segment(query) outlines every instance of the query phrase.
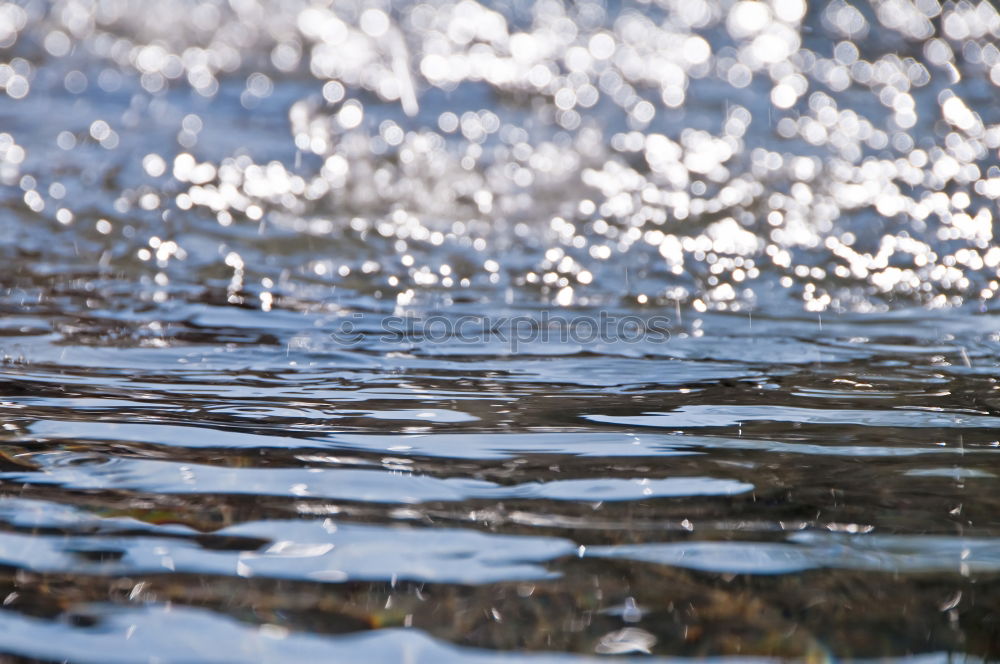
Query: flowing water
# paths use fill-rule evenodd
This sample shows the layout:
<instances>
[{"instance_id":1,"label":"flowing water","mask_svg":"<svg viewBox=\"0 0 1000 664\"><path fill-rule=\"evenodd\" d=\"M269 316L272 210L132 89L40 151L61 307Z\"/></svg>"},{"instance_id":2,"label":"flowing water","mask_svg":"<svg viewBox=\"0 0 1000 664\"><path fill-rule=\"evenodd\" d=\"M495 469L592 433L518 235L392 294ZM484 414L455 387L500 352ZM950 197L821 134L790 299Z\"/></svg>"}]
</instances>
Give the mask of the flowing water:
<instances>
[{"instance_id":1,"label":"flowing water","mask_svg":"<svg viewBox=\"0 0 1000 664\"><path fill-rule=\"evenodd\" d=\"M17 0L0 6L0 660L15 662L574 662L605 657L973 660L1000 658L1000 439L998 265L992 230L1000 191L1000 15L990 2L739 0L407 2Z\"/></svg>"}]
</instances>

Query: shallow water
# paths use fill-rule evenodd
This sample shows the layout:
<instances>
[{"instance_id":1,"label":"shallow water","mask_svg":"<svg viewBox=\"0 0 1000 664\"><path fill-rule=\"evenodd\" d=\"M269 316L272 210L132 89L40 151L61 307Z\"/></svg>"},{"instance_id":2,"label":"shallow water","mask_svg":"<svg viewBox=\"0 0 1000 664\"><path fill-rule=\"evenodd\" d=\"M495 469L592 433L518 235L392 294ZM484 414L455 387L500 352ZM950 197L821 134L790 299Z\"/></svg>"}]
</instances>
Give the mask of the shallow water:
<instances>
[{"instance_id":1,"label":"shallow water","mask_svg":"<svg viewBox=\"0 0 1000 664\"><path fill-rule=\"evenodd\" d=\"M641 658L978 660L1000 657L1000 536L997 266L992 226L1000 191L1000 16L992 5L900 0L860 3L738 2L414 4L164 2L0 2L0 657L16 661L578 662L616 655Z\"/></svg>"}]
</instances>

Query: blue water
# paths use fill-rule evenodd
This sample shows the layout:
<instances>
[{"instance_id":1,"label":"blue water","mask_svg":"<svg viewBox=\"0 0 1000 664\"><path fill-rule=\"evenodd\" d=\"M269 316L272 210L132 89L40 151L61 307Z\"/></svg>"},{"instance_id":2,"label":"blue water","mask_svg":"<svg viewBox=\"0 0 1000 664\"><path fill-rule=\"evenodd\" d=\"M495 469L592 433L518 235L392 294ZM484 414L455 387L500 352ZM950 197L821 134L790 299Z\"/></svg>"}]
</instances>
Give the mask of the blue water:
<instances>
[{"instance_id":1,"label":"blue water","mask_svg":"<svg viewBox=\"0 0 1000 664\"><path fill-rule=\"evenodd\" d=\"M992 4L925 0L813 3L785 0L529 3L102 2L0 1L0 660L15 662L582 662L614 657L637 661L982 661L1000 657L1000 496L997 492L1000 250L992 237L1000 190L1000 15Z\"/></svg>"}]
</instances>

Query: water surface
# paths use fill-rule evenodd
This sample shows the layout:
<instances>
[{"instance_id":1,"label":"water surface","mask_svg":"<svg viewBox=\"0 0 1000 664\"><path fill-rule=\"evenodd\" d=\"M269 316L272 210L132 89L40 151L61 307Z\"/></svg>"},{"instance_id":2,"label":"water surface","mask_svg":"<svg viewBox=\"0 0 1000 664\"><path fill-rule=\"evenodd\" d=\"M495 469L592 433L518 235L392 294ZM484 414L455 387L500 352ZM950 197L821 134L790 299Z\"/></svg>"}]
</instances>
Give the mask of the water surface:
<instances>
[{"instance_id":1,"label":"water surface","mask_svg":"<svg viewBox=\"0 0 1000 664\"><path fill-rule=\"evenodd\" d=\"M1000 194L1000 15L990 3L893 0L807 4L798 0L454 3L44 2L0 2L0 657L16 661L143 662L577 662L612 657L682 661L840 660L975 661L1000 657L1000 538L997 266L992 224Z\"/></svg>"}]
</instances>

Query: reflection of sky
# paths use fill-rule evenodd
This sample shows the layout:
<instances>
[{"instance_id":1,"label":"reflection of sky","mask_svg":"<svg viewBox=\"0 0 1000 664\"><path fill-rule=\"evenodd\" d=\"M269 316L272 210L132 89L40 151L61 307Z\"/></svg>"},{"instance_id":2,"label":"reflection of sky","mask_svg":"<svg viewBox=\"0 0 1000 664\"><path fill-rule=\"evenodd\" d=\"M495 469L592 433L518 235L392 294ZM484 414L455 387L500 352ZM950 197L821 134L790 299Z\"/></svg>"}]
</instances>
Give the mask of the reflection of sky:
<instances>
[{"instance_id":1,"label":"reflection of sky","mask_svg":"<svg viewBox=\"0 0 1000 664\"><path fill-rule=\"evenodd\" d=\"M624 270L628 297L636 304L687 303L697 309L742 309L782 287L810 311L878 306L882 296L943 306L994 295L1000 251L991 247L993 203L1000 195L1000 131L990 91L1000 83L1000 16L994 6L901 1L807 5L803 0L663 1L636 9L598 3L401 3L395 6L283 4L277 9L249 0L234 4L204 2L182 11L123 1L88 10L67 1L26 7L6 3L0 13L0 41L11 56L0 67L11 130L0 136L0 179L19 188L19 207L77 233L93 227L102 243L126 241L166 297L185 280L178 261L208 261L230 272L229 298L268 310L311 298L310 282L376 290L403 306L470 289L515 290L560 306L594 303L618 291ZM261 240L287 235L358 239L371 249L346 256L299 255L291 275L265 269L253 246L237 245L221 255L199 257L199 238L162 237L150 230L130 234L114 215L155 218L180 214L205 219L200 235L258 227ZM128 190L94 201L103 214L91 220L71 175L56 181L44 166L56 159L76 163L84 159L127 170ZM55 128L43 110L53 101L79 109Z\"/></svg>"},{"instance_id":2,"label":"reflection of sky","mask_svg":"<svg viewBox=\"0 0 1000 664\"><path fill-rule=\"evenodd\" d=\"M276 625L252 626L196 608L151 606L123 614L110 605L92 606L91 613L99 622L96 628L67 631L61 625L5 611L0 614L0 625L10 652L27 652L55 659L70 657L75 661L105 664L131 663L138 657L186 662L194 658L206 664L227 663L238 661L323 663L357 661L358 653L364 653L364 660L373 664L393 664L400 662L455 664L499 664L510 661L509 653L457 647L433 638L419 630L386 628L351 635L332 637L291 631ZM518 654L518 660L532 664L595 664L604 658L538 652ZM684 662L689 660L640 656L615 659L626 662ZM720 663L734 660L728 658L699 658L701 662ZM121 637L128 634L128 648L121 647ZM179 640L176 634L191 635ZM640 652L626 649L617 652Z\"/></svg>"}]
</instances>

